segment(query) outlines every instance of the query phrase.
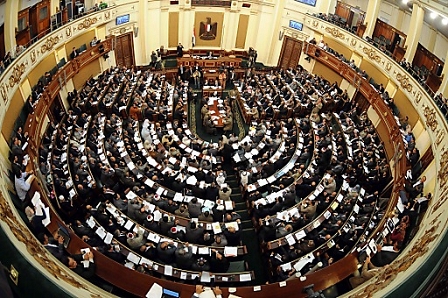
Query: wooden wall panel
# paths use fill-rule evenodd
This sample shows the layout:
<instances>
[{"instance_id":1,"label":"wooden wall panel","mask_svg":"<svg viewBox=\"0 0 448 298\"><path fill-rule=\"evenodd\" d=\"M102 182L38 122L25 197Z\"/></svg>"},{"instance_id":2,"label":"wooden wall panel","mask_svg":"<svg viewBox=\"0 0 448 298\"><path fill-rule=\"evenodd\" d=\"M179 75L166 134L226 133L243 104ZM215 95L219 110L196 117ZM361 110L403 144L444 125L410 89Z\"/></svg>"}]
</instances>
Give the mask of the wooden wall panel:
<instances>
[{"instance_id":1,"label":"wooden wall panel","mask_svg":"<svg viewBox=\"0 0 448 298\"><path fill-rule=\"evenodd\" d=\"M352 50L350 48L346 47L335 40L331 38L324 38L324 42L328 44L329 48L330 48L341 54L343 54L346 59L350 59L350 56L351 58L353 53Z\"/></svg>"},{"instance_id":2,"label":"wooden wall panel","mask_svg":"<svg viewBox=\"0 0 448 298\"><path fill-rule=\"evenodd\" d=\"M362 70L365 70L369 77L369 80L372 76L373 77L376 83L379 84L383 84L384 87L386 87L389 81L387 77L367 60L363 59L360 66L358 67Z\"/></svg>"},{"instance_id":3,"label":"wooden wall panel","mask_svg":"<svg viewBox=\"0 0 448 298\"><path fill-rule=\"evenodd\" d=\"M235 43L235 48L243 49L245 48L245 44L247 33L249 20L249 16L241 14L239 17L238 29L236 38Z\"/></svg>"},{"instance_id":4,"label":"wooden wall panel","mask_svg":"<svg viewBox=\"0 0 448 298\"><path fill-rule=\"evenodd\" d=\"M313 73L321 76L332 83L336 81L339 85L341 83L342 79L342 77L337 73L329 68L323 64L317 61L316 62L314 66Z\"/></svg>"},{"instance_id":5,"label":"wooden wall panel","mask_svg":"<svg viewBox=\"0 0 448 298\"><path fill-rule=\"evenodd\" d=\"M44 75L46 71L49 71L57 65L56 59L54 53L52 53L39 63L28 75L28 79L31 87L34 87L37 83L40 78Z\"/></svg>"},{"instance_id":6,"label":"wooden wall panel","mask_svg":"<svg viewBox=\"0 0 448 298\"><path fill-rule=\"evenodd\" d=\"M15 123L18 118L21 111L24 105L24 100L19 90L18 89L10 101L10 104L4 118L2 128L2 133L4 137L6 140L10 140L11 134Z\"/></svg>"},{"instance_id":7,"label":"wooden wall panel","mask_svg":"<svg viewBox=\"0 0 448 298\"><path fill-rule=\"evenodd\" d=\"M93 39L95 36L95 32L94 30L90 30L83 34L66 43L65 46L66 51L68 60L70 59L70 54L72 51L73 46L77 49L83 45L84 44L86 44L87 49L88 48L90 47L90 43Z\"/></svg>"},{"instance_id":8,"label":"wooden wall panel","mask_svg":"<svg viewBox=\"0 0 448 298\"><path fill-rule=\"evenodd\" d=\"M419 122L419 116L417 112L413 107L411 103L407 97L402 91L401 89L398 89L394 97L394 102L400 111L401 117L408 116L409 118L409 123L413 128L417 122L418 120Z\"/></svg>"},{"instance_id":9,"label":"wooden wall panel","mask_svg":"<svg viewBox=\"0 0 448 298\"><path fill-rule=\"evenodd\" d=\"M179 13L177 12L169 12L169 28L168 33L169 31L168 42L168 47L176 47L179 42L179 36L178 38L179 30Z\"/></svg>"},{"instance_id":10,"label":"wooden wall panel","mask_svg":"<svg viewBox=\"0 0 448 298\"><path fill-rule=\"evenodd\" d=\"M99 74L101 71L100 63L99 60L96 60L84 67L72 78L75 89L80 90L85 83L91 76L95 76Z\"/></svg>"}]
</instances>

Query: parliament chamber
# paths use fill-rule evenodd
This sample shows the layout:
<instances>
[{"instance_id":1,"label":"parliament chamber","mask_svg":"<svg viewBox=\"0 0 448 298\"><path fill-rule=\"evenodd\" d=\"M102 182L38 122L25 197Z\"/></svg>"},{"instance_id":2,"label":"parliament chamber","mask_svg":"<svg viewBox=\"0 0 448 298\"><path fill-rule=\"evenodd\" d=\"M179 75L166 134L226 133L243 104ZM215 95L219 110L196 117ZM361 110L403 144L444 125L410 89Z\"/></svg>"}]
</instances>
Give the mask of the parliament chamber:
<instances>
[{"instance_id":1,"label":"parliament chamber","mask_svg":"<svg viewBox=\"0 0 448 298\"><path fill-rule=\"evenodd\" d=\"M277 294L286 297L446 297L447 248L448 146L448 81L446 61L448 41L446 1L352 0L231 0L127 0L107 1L7 0L0 3L0 58L0 117L1 129L0 230L2 271L0 289L3 297L270 297Z\"/></svg>"}]
</instances>

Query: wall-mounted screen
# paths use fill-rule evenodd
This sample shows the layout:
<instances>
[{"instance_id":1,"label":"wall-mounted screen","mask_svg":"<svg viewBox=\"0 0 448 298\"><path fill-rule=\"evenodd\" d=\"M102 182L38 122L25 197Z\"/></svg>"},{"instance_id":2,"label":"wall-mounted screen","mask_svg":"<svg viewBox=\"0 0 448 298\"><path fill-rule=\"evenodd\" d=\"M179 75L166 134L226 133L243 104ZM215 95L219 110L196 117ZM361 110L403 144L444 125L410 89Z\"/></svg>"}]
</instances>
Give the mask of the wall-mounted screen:
<instances>
[{"instance_id":1,"label":"wall-mounted screen","mask_svg":"<svg viewBox=\"0 0 448 298\"><path fill-rule=\"evenodd\" d=\"M302 23L292 20L290 20L289 23L289 27L294 29L302 31L303 25Z\"/></svg>"},{"instance_id":2,"label":"wall-mounted screen","mask_svg":"<svg viewBox=\"0 0 448 298\"><path fill-rule=\"evenodd\" d=\"M130 19L130 15L129 14L125 14L127 15L120 16L116 18L116 25L120 25L126 23L128 23Z\"/></svg>"},{"instance_id":3,"label":"wall-mounted screen","mask_svg":"<svg viewBox=\"0 0 448 298\"><path fill-rule=\"evenodd\" d=\"M295 1L305 4L313 6L317 5L316 4L317 0L295 0Z\"/></svg>"}]
</instances>

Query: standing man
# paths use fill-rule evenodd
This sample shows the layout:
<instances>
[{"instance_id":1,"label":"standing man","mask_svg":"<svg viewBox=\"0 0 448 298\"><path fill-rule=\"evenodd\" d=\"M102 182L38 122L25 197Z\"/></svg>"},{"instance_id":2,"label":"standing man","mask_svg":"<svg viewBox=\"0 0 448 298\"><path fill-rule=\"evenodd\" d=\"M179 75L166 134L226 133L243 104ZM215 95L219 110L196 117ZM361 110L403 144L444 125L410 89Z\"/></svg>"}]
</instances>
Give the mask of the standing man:
<instances>
[{"instance_id":1,"label":"standing man","mask_svg":"<svg viewBox=\"0 0 448 298\"><path fill-rule=\"evenodd\" d=\"M177 55L178 57L182 57L183 55L183 48L184 48L180 42L177 47Z\"/></svg>"}]
</instances>

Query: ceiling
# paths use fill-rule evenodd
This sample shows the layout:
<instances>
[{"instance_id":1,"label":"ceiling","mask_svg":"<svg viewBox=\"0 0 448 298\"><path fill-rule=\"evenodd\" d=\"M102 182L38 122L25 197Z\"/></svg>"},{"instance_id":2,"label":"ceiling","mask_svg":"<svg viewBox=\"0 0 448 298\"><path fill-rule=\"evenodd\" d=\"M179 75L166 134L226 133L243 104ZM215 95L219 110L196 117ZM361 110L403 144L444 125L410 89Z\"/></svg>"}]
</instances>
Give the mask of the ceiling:
<instances>
[{"instance_id":1,"label":"ceiling","mask_svg":"<svg viewBox=\"0 0 448 298\"><path fill-rule=\"evenodd\" d=\"M448 22L448 13L439 13L434 20L431 17L431 12L437 10L431 10L427 7L423 1L419 1L424 4L426 13L425 14L424 21L429 24L444 35L448 39L448 24L444 25L441 19L446 18ZM409 0L406 5L403 0L387 0L385 1L395 5L406 11L412 13L413 1ZM448 0L432 0L430 1L426 1L435 7L439 7L445 10L448 9Z\"/></svg>"}]
</instances>

